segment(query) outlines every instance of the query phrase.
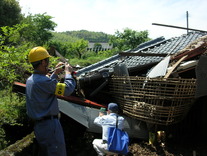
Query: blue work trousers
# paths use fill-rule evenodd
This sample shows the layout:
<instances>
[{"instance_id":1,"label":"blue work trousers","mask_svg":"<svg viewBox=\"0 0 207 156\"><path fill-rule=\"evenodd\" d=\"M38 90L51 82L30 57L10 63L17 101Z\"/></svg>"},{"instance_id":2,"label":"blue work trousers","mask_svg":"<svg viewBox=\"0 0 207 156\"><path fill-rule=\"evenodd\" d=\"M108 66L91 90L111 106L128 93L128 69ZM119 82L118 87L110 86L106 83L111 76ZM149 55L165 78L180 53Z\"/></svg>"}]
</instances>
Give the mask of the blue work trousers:
<instances>
[{"instance_id":1,"label":"blue work trousers","mask_svg":"<svg viewBox=\"0 0 207 156\"><path fill-rule=\"evenodd\" d=\"M35 136L39 146L38 156L67 156L66 151L64 135L61 124L60 123L58 119L49 119L47 120L38 121L35 123L34 130Z\"/></svg>"}]
</instances>

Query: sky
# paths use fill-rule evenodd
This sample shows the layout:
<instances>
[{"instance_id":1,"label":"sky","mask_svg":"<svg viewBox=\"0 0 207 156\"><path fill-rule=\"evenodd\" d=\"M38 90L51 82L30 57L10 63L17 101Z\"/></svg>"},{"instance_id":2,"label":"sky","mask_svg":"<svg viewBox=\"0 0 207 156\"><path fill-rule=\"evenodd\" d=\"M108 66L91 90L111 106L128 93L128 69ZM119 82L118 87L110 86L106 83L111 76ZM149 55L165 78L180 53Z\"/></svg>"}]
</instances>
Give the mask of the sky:
<instances>
[{"instance_id":1,"label":"sky","mask_svg":"<svg viewBox=\"0 0 207 156\"><path fill-rule=\"evenodd\" d=\"M41 14L45 13L53 17L52 20L58 25L55 29L56 32L60 32L78 30L85 30L97 32L102 32L114 35L116 31L124 32L122 31L127 28L137 31L141 31L148 30L150 38L154 39L163 36L167 39L173 37L177 37L183 34L187 34L187 30L178 29L160 26L152 25L154 23L177 26L183 27L187 27L187 11L188 13L188 22L189 28L203 30L207 30L207 0L18 0L23 13L26 15L29 13L33 14Z\"/></svg>"}]
</instances>

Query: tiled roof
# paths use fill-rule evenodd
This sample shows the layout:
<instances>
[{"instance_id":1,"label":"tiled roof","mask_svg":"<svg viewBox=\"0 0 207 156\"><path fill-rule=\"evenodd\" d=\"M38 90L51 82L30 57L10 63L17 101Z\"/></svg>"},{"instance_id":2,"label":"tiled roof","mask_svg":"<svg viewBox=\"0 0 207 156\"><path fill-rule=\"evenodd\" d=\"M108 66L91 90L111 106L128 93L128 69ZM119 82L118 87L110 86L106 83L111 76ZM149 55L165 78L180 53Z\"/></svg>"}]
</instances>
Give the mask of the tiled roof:
<instances>
[{"instance_id":1,"label":"tiled roof","mask_svg":"<svg viewBox=\"0 0 207 156\"><path fill-rule=\"evenodd\" d=\"M191 33L177 37L165 40L163 37L158 38L154 40L144 43L140 45L136 48L135 49L126 51L126 53L130 52L131 53L135 53L160 54L165 54L167 55L174 54L185 48L185 47L198 38L203 36L207 34L206 33L196 32L191 32ZM160 62L163 58L163 56L125 56L124 60L120 55L119 55L117 54L107 59L94 64L81 69L77 71L77 75L80 75L89 72L93 72L98 71L105 68L112 68L116 65L121 62L125 63L128 69L133 68L138 68L145 65Z\"/></svg>"}]
</instances>

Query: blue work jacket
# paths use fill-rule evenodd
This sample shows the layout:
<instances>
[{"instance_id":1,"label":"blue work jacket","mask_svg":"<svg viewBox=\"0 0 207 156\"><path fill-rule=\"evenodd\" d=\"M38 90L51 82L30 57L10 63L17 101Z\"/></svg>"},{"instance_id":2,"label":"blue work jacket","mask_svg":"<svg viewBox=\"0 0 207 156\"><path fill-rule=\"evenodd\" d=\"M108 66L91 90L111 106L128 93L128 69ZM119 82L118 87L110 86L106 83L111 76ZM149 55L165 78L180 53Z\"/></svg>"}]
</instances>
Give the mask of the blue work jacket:
<instances>
[{"instance_id":1,"label":"blue work jacket","mask_svg":"<svg viewBox=\"0 0 207 156\"><path fill-rule=\"evenodd\" d=\"M35 73L30 76L27 80L26 85L26 101L27 113L29 117L35 120L38 120L46 116L57 115L59 112L57 97L55 94L56 86L58 82L57 79L58 76L55 74L53 74L49 77L43 74L37 74ZM66 84L64 95L68 96L74 91L76 83L74 79L72 78L71 74L66 74L64 83Z\"/></svg>"}]
</instances>

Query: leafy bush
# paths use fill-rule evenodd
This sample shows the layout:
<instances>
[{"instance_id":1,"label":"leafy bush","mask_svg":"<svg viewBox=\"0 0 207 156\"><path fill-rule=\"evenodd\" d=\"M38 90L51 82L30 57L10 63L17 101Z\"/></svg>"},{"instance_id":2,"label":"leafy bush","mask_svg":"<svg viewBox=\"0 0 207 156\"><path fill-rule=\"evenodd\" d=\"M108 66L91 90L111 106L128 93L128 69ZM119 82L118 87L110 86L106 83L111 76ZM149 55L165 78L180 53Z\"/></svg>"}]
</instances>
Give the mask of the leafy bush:
<instances>
[{"instance_id":1,"label":"leafy bush","mask_svg":"<svg viewBox=\"0 0 207 156\"><path fill-rule=\"evenodd\" d=\"M14 126L23 126L26 115L25 98L19 96L11 91L12 85L14 81L18 81L24 83L32 71L32 66L28 62L28 54L31 48L35 46L34 43L22 40L20 32L24 29L26 25L16 25L13 27L1 27L0 42L0 97L1 95L0 104L0 149L4 149L13 138L8 138L11 136L6 136L7 133L6 128L14 128ZM54 57L51 61L51 65L55 64L56 59Z\"/></svg>"},{"instance_id":2,"label":"leafy bush","mask_svg":"<svg viewBox=\"0 0 207 156\"><path fill-rule=\"evenodd\" d=\"M103 60L108 58L116 54L117 54L117 50L115 47L115 49L104 51L100 51L97 53L93 51L88 51L85 53L84 54L81 59L76 58L70 59L70 63L73 65L77 65L77 64L81 66L82 67L88 66Z\"/></svg>"},{"instance_id":3,"label":"leafy bush","mask_svg":"<svg viewBox=\"0 0 207 156\"><path fill-rule=\"evenodd\" d=\"M13 126L16 125L20 126L22 125L22 121L26 114L25 99L25 98L19 96L15 93L13 93L8 89L4 89L6 90L0 90L1 99L0 102L0 150L6 147L6 146L9 142L9 140L5 140L5 131L3 126L5 125L9 125Z\"/></svg>"},{"instance_id":4,"label":"leafy bush","mask_svg":"<svg viewBox=\"0 0 207 156\"><path fill-rule=\"evenodd\" d=\"M24 27L21 25L17 25L14 27L1 27L2 29L3 34L1 35L0 33L0 41L1 39L0 46L0 82L1 80L0 88L10 85L16 80L23 81L27 78L25 77L24 76L26 71L30 71L31 70L31 66L27 63L27 57L29 49L27 48L31 45L28 43L27 45L26 43L21 45L22 46L15 46L15 43L18 44L20 39L19 35L19 31Z\"/></svg>"},{"instance_id":5,"label":"leafy bush","mask_svg":"<svg viewBox=\"0 0 207 156\"><path fill-rule=\"evenodd\" d=\"M70 62L72 65L80 65L82 67L88 66L92 64L96 63L102 60L106 59L106 57L100 55L99 57L99 55L93 56L93 55L84 59L80 59L76 58L75 59L71 59Z\"/></svg>"}]
</instances>

